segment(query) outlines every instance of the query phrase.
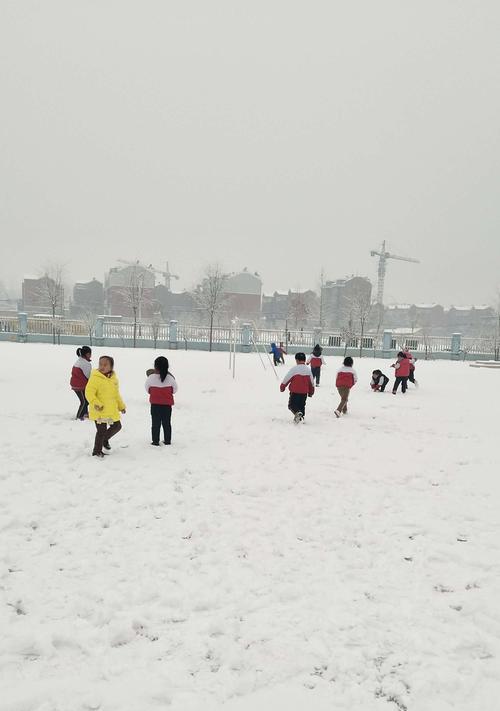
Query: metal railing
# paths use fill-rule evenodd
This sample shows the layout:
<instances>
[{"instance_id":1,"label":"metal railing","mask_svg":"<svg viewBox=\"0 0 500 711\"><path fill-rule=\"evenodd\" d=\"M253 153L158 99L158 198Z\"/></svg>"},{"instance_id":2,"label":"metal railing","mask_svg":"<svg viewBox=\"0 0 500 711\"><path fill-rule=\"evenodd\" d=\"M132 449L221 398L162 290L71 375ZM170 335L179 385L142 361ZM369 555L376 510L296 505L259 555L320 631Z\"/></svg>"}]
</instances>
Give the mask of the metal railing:
<instances>
[{"instance_id":1,"label":"metal railing","mask_svg":"<svg viewBox=\"0 0 500 711\"><path fill-rule=\"evenodd\" d=\"M236 330L236 343L250 342L268 347L272 342L283 343L285 347L302 348L308 353L318 341L325 348L347 349L377 352L388 350L383 333L358 335L339 331L325 331L298 329L261 329L255 324L245 328L241 327ZM420 333L393 333L389 350L394 351L408 347L415 355L432 359L432 354L477 355L491 355L496 358L500 357L500 336L480 337L458 336L458 343L454 336L431 336ZM139 323L109 321L100 319L100 336L106 339L116 339L124 344L134 340L146 340L156 342L177 342L186 344L193 343L209 344L210 340L210 328L206 326L157 322ZM6 316L0 319L0 333L49 336L59 343L62 336L78 337L82 342L95 336L98 319L92 321L45 317L28 317L22 332L19 317ZM230 344L232 329L228 327L215 326L212 331L212 344Z\"/></svg>"}]
</instances>

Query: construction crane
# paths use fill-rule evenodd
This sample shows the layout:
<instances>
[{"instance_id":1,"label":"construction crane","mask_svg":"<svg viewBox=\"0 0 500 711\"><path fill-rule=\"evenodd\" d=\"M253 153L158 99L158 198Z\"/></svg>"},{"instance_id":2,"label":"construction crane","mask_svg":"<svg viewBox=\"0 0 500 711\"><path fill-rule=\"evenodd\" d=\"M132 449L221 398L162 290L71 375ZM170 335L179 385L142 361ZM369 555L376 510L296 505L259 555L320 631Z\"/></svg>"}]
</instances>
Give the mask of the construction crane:
<instances>
[{"instance_id":1,"label":"construction crane","mask_svg":"<svg viewBox=\"0 0 500 711\"><path fill-rule=\"evenodd\" d=\"M415 263L420 263L419 259L397 256L386 251L386 243L384 239L382 246L381 251L371 250L371 256L379 256L378 271L378 275L377 296L376 303L383 305L384 290L384 286L386 271L386 264L388 259L392 259L397 260Z\"/></svg>"},{"instance_id":2,"label":"construction crane","mask_svg":"<svg viewBox=\"0 0 500 711\"><path fill-rule=\"evenodd\" d=\"M161 274L164 278L165 282L165 286L169 292L170 290L170 283L172 278L178 280L179 276L170 272L169 265L166 261L166 270L161 270L156 268L151 265L148 267L156 273Z\"/></svg>"}]
</instances>

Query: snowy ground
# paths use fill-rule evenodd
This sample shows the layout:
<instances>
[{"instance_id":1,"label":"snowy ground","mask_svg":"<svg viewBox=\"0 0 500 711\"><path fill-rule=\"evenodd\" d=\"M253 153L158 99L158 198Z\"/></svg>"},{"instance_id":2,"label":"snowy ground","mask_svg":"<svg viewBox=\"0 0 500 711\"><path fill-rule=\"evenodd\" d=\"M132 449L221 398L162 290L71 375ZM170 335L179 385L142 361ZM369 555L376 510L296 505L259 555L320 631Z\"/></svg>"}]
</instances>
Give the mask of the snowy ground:
<instances>
[{"instance_id":1,"label":"snowy ground","mask_svg":"<svg viewBox=\"0 0 500 711\"><path fill-rule=\"evenodd\" d=\"M356 362L360 381L352 395L351 414L338 421L333 417L332 377L338 360L328 359L322 386L308 403L307 423L294 427L271 369L264 371L256 355L238 356L236 381L229 379L227 353L168 352L179 385L172 448L150 446L148 408L142 382L154 352L119 349L113 353L128 411L110 456L101 461L91 457L92 424L72 421L78 400L67 386L74 348L1 343L0 348L1 471L0 478L0 711L213 711L379 711L496 711L500 706L500 558L498 425L500 372L447 362L417 363L421 388L400 396L370 393L368 382L374 360Z\"/></svg>"}]
</instances>

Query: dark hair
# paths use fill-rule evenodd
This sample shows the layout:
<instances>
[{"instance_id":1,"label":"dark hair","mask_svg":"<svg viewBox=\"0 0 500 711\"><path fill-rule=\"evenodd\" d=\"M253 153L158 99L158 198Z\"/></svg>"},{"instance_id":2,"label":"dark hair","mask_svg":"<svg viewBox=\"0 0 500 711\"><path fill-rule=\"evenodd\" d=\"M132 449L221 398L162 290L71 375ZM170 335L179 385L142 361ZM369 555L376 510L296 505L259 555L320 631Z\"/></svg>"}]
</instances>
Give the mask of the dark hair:
<instances>
[{"instance_id":1,"label":"dark hair","mask_svg":"<svg viewBox=\"0 0 500 711\"><path fill-rule=\"evenodd\" d=\"M103 359L107 359L111 366L112 371L114 368L114 358L108 355L102 355L104 356L100 356L99 361Z\"/></svg>"},{"instance_id":2,"label":"dark hair","mask_svg":"<svg viewBox=\"0 0 500 711\"><path fill-rule=\"evenodd\" d=\"M352 367L353 365L353 358L349 356L348 355L345 359L344 357L343 365L346 367Z\"/></svg>"},{"instance_id":3,"label":"dark hair","mask_svg":"<svg viewBox=\"0 0 500 711\"><path fill-rule=\"evenodd\" d=\"M306 360L306 356L303 352L299 352L295 354L295 360L297 361L301 361L305 362Z\"/></svg>"},{"instance_id":4,"label":"dark hair","mask_svg":"<svg viewBox=\"0 0 500 711\"><path fill-rule=\"evenodd\" d=\"M381 370L377 369L373 370L375 371L372 371L372 375L382 375L382 374Z\"/></svg>"},{"instance_id":5,"label":"dark hair","mask_svg":"<svg viewBox=\"0 0 500 711\"><path fill-rule=\"evenodd\" d=\"M317 357L321 356L322 352L322 347L319 345L321 344L316 344L313 349L313 355Z\"/></svg>"},{"instance_id":6,"label":"dark hair","mask_svg":"<svg viewBox=\"0 0 500 711\"><path fill-rule=\"evenodd\" d=\"M402 358L406 358L406 356L404 352L400 351L401 352L398 352L397 356Z\"/></svg>"},{"instance_id":7,"label":"dark hair","mask_svg":"<svg viewBox=\"0 0 500 711\"><path fill-rule=\"evenodd\" d=\"M167 358L163 356L160 356L155 359L154 364L155 369L157 370L160 376L161 380L163 383L169 373L169 362Z\"/></svg>"},{"instance_id":8,"label":"dark hair","mask_svg":"<svg viewBox=\"0 0 500 711\"><path fill-rule=\"evenodd\" d=\"M76 353L78 357L86 357L87 355L91 355L92 351L90 347L88 346L81 346L83 347L79 347L76 351Z\"/></svg>"}]
</instances>

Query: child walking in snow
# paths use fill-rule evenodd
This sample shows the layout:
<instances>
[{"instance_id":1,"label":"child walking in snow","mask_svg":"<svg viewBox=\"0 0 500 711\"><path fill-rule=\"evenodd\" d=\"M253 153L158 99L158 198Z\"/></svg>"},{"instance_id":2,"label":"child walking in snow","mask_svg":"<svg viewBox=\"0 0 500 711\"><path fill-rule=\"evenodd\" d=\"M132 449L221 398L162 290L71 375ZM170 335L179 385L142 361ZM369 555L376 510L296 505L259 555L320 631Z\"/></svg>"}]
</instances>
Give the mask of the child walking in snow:
<instances>
[{"instance_id":1,"label":"child walking in snow","mask_svg":"<svg viewBox=\"0 0 500 711\"><path fill-rule=\"evenodd\" d=\"M300 352L295 355L296 365L290 369L280 385L280 391L284 392L288 386L290 394L288 405L288 409L293 413L295 424L300 422L304 419L307 396L312 397L314 393L314 383L311 370L306 364L306 355Z\"/></svg>"},{"instance_id":2,"label":"child walking in snow","mask_svg":"<svg viewBox=\"0 0 500 711\"><path fill-rule=\"evenodd\" d=\"M312 352L307 361L307 365L310 365L313 378L315 381L316 387L320 386L321 367L326 364L322 355L322 348L318 343L314 347Z\"/></svg>"},{"instance_id":3,"label":"child walking in snow","mask_svg":"<svg viewBox=\"0 0 500 711\"><path fill-rule=\"evenodd\" d=\"M357 383L357 374L353 367L353 358L348 356L349 357L344 358L343 365L337 372L336 381L336 386L341 399L337 408L334 413L338 419L342 414L347 414L347 404L351 388Z\"/></svg>"},{"instance_id":4,"label":"child walking in snow","mask_svg":"<svg viewBox=\"0 0 500 711\"><path fill-rule=\"evenodd\" d=\"M271 355L272 353L274 366L276 366L281 362L282 354L280 348L275 344L277 343L273 342L271 344L271 349L270 353Z\"/></svg>"},{"instance_id":5,"label":"child walking in snow","mask_svg":"<svg viewBox=\"0 0 500 711\"><path fill-rule=\"evenodd\" d=\"M105 457L102 449L111 450L109 440L121 430L120 413L126 413L126 408L119 391L119 383L114 370L114 359L110 356L100 356L98 369L92 370L90 377L85 390L85 394L89 404L89 418L96 423L96 435L92 455L100 458Z\"/></svg>"},{"instance_id":6,"label":"child walking in snow","mask_svg":"<svg viewBox=\"0 0 500 711\"><path fill-rule=\"evenodd\" d=\"M372 372L371 387L374 392L384 392L387 385L390 379L378 369L377 369Z\"/></svg>"},{"instance_id":7,"label":"child walking in snow","mask_svg":"<svg viewBox=\"0 0 500 711\"><path fill-rule=\"evenodd\" d=\"M405 394L407 390L407 384L410 373L410 360L406 357L404 353L400 351L397 356L397 361L390 366L395 369L395 380L392 392L395 396L400 384L401 384L402 393Z\"/></svg>"},{"instance_id":8,"label":"child walking in snow","mask_svg":"<svg viewBox=\"0 0 500 711\"><path fill-rule=\"evenodd\" d=\"M404 356L409 360L410 364L410 370L408 378L408 381L412 383L418 388L418 384L415 378L415 365L416 359L406 346L403 350Z\"/></svg>"},{"instance_id":9,"label":"child walking in snow","mask_svg":"<svg viewBox=\"0 0 500 711\"><path fill-rule=\"evenodd\" d=\"M91 361L92 352L90 346L84 346L77 349L76 353L78 357L72 368L70 386L78 397L79 401L79 405L76 416L76 420L83 420L88 417L88 403L85 394L85 389L89 379L92 370Z\"/></svg>"},{"instance_id":10,"label":"child walking in snow","mask_svg":"<svg viewBox=\"0 0 500 711\"><path fill-rule=\"evenodd\" d=\"M164 445L170 445L172 432L171 423L172 406L174 405L174 395L177 391L177 383L175 378L169 371L169 363L167 357L161 356L155 359L154 364L154 371L148 375L145 385L146 392L149 394L149 400L151 405L152 435L152 445L159 446L160 434L161 427L163 427Z\"/></svg>"},{"instance_id":11,"label":"child walking in snow","mask_svg":"<svg viewBox=\"0 0 500 711\"><path fill-rule=\"evenodd\" d=\"M286 364L285 363L284 355L287 355L287 352L283 344L283 342L280 342L279 346L280 356L280 361L282 364Z\"/></svg>"}]
</instances>

